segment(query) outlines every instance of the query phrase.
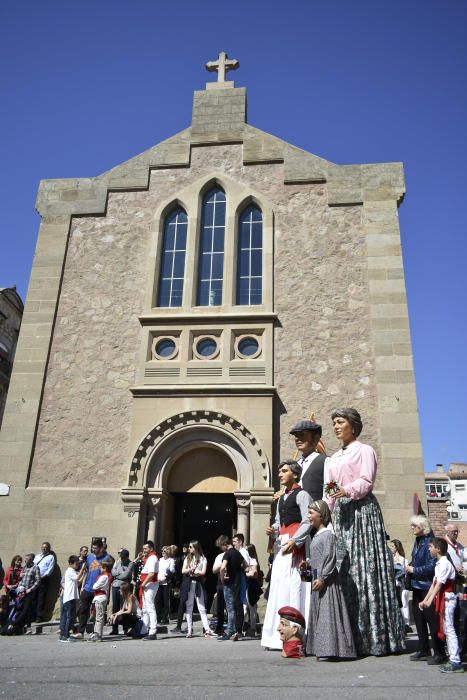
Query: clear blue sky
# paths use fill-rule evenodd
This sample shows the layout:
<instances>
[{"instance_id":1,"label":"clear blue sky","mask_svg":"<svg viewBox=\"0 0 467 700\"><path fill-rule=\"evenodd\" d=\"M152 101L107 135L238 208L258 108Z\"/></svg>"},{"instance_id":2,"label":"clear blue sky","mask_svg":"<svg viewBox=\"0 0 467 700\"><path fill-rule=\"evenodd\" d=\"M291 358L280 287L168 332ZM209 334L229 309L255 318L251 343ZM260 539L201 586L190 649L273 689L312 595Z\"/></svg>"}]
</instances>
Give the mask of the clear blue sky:
<instances>
[{"instance_id":1,"label":"clear blue sky","mask_svg":"<svg viewBox=\"0 0 467 700\"><path fill-rule=\"evenodd\" d=\"M463 0L323 0L239 0L229 3L180 0L170 3L159 0L82 0L78 3L27 0L20 3L3 3L0 11L1 137L0 189L2 201L0 260L0 286L16 285L23 298L26 294L39 222L34 206L39 179L94 176L190 125L193 89L201 89L210 77L203 66L223 49L241 62L234 80L248 90L248 122L322 157L341 164L404 161L407 191L400 218L425 466L467 460L466 392L467 132L467 2Z\"/></svg>"}]
</instances>

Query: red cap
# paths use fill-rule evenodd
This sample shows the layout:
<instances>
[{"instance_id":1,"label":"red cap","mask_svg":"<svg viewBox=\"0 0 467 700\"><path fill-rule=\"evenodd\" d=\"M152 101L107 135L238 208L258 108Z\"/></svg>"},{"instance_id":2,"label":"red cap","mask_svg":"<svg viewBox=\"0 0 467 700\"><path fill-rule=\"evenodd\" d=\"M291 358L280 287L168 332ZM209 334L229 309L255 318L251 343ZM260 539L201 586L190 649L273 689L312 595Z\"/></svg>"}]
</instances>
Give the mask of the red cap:
<instances>
[{"instance_id":1,"label":"red cap","mask_svg":"<svg viewBox=\"0 0 467 700\"><path fill-rule=\"evenodd\" d=\"M301 626L305 628L305 620L301 612L295 608L290 606L284 606L277 611L280 617L288 620Z\"/></svg>"}]
</instances>

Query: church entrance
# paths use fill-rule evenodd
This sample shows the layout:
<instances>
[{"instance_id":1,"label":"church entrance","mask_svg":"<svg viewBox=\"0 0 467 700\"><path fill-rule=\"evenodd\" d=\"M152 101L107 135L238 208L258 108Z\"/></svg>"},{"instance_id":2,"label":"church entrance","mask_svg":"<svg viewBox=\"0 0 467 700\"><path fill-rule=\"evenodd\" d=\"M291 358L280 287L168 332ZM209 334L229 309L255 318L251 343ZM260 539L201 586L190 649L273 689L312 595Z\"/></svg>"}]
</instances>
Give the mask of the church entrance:
<instances>
[{"instance_id":1,"label":"church entrance","mask_svg":"<svg viewBox=\"0 0 467 700\"><path fill-rule=\"evenodd\" d=\"M215 493L190 493L182 494L175 494L174 523L175 542L180 545L191 540L198 540L202 546L208 561L212 562L218 552L215 546L215 541L219 535L223 534L231 537L236 526L236 503L233 494Z\"/></svg>"}]
</instances>

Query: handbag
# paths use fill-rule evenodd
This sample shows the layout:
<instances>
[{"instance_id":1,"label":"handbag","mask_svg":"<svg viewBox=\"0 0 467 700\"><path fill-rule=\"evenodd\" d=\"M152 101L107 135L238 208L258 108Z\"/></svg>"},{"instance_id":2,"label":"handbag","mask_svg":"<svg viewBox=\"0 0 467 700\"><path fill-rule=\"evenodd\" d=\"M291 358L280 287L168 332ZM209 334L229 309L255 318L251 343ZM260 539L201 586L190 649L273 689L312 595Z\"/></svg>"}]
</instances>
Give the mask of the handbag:
<instances>
[{"instance_id":1,"label":"handbag","mask_svg":"<svg viewBox=\"0 0 467 700\"><path fill-rule=\"evenodd\" d=\"M406 573L404 579L404 586L405 590L412 590L412 574L410 573Z\"/></svg>"}]
</instances>

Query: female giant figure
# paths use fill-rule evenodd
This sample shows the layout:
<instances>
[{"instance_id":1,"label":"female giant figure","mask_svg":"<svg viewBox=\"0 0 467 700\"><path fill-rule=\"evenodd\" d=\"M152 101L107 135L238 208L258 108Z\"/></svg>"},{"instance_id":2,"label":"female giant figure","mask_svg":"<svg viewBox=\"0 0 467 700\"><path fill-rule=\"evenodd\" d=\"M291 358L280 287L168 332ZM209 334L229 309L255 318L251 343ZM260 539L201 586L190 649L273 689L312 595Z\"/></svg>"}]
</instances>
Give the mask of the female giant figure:
<instances>
[{"instance_id":1,"label":"female giant figure","mask_svg":"<svg viewBox=\"0 0 467 700\"><path fill-rule=\"evenodd\" d=\"M363 426L359 413L353 408L336 409L332 415L333 427L336 435L342 442L342 448L326 461L325 472L325 482L337 482L337 491L332 495L326 495L326 499L333 513L333 523L336 536L337 565L358 654L379 656L402 651L405 647L403 622L397 600L391 555L386 543L386 534L382 515L379 504L372 492L376 474L377 461L373 448L358 441Z\"/></svg>"}]
</instances>

